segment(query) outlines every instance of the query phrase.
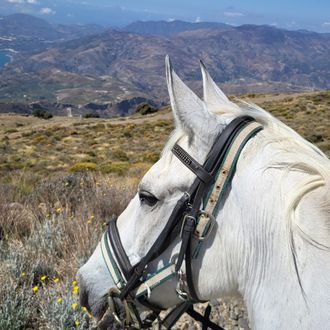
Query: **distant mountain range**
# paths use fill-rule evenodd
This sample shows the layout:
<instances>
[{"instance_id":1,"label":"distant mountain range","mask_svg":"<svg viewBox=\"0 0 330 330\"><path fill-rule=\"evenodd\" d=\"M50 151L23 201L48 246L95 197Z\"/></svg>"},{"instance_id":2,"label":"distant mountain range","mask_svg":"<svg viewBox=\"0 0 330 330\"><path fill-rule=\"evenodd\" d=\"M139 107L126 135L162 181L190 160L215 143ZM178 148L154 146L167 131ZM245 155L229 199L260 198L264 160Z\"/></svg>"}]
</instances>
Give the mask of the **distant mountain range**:
<instances>
[{"instance_id":1,"label":"distant mountain range","mask_svg":"<svg viewBox=\"0 0 330 330\"><path fill-rule=\"evenodd\" d=\"M39 19L31 18L34 23L33 28L27 23L16 26L12 24L11 29L22 35L29 33L35 38L42 38L45 48L38 52L31 48L31 54L21 53L15 55L15 60L0 72L0 99L7 101L12 99L28 102L35 102L39 99L81 107L88 103L112 105L114 108L123 101L139 97L143 99L151 99L159 103L167 100L167 95L164 74L164 58L167 53L171 56L175 67L188 84L197 90L201 88L198 60L203 59L216 81L229 93L289 91L315 89L330 89L330 34L322 34L305 31L288 31L269 26L246 25L235 27L219 23L155 22L136 22L119 31L111 29L105 31L96 26L94 31L86 27L53 26ZM9 31L1 29L2 20L0 20L0 38ZM13 17L18 20L30 18L25 15Z\"/></svg>"},{"instance_id":2,"label":"distant mountain range","mask_svg":"<svg viewBox=\"0 0 330 330\"><path fill-rule=\"evenodd\" d=\"M148 35L171 36L182 32L195 30L202 29L213 29L215 28L224 30L231 29L233 26L222 23L210 22L198 22L196 23L186 22L178 20L167 22L169 21L138 21L130 24L121 30L123 31L130 32L139 34Z\"/></svg>"},{"instance_id":3,"label":"distant mountain range","mask_svg":"<svg viewBox=\"0 0 330 330\"><path fill-rule=\"evenodd\" d=\"M48 48L53 44L64 41L98 33L104 30L103 27L96 25L74 25L70 26L60 25L54 25L42 19L26 14L15 14L7 16L0 17L0 50L7 48L22 52L34 52L41 51Z\"/></svg>"}]
</instances>

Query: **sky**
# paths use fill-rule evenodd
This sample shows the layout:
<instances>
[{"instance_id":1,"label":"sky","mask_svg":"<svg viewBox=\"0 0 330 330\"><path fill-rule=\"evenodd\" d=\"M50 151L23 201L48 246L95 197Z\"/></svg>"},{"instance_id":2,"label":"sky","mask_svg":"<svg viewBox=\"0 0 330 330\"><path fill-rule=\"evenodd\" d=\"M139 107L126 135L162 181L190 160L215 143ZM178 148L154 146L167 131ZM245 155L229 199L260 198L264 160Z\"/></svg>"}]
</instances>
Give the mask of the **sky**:
<instances>
[{"instance_id":1,"label":"sky","mask_svg":"<svg viewBox=\"0 0 330 330\"><path fill-rule=\"evenodd\" d=\"M209 21L226 23L234 25L251 24L267 24L281 28L297 30L304 29L321 32L330 32L330 0L222 0L121 0L4 0L0 0L0 16L16 13L26 13L41 17L55 23L77 24L84 24L91 23L106 26L123 26L137 20L181 20L193 22Z\"/></svg>"}]
</instances>

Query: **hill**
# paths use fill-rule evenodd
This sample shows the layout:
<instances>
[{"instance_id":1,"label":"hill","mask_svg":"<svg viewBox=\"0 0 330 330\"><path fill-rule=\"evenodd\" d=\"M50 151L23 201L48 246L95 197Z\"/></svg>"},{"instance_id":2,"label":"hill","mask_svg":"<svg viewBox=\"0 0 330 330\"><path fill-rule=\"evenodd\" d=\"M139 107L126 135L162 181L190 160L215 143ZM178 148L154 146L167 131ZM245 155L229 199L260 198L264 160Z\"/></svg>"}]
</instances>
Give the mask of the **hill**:
<instances>
[{"instance_id":1,"label":"hill","mask_svg":"<svg viewBox=\"0 0 330 330\"><path fill-rule=\"evenodd\" d=\"M168 37L138 34L110 29L102 33L62 42L56 46L32 55L20 57L0 72L0 97L6 102L11 100L35 102L43 98L48 101L82 106L88 103L115 105L123 101L139 97L161 103L167 99L167 94L164 73L164 56L169 53L180 75L191 86L197 90L201 88L201 77L198 65L199 59L203 59L215 79L227 93L297 91L330 88L330 34L321 34L303 31L287 31L268 26L245 25L241 27L196 29L182 32Z\"/></svg>"},{"instance_id":2,"label":"hill","mask_svg":"<svg viewBox=\"0 0 330 330\"><path fill-rule=\"evenodd\" d=\"M197 23L186 22L178 20L172 21L138 21L130 24L123 28L122 31L131 32L144 35L150 35L169 36L177 34L183 32L187 31L205 29L209 29L216 28L225 30L233 27L224 23L208 22L195 22Z\"/></svg>"},{"instance_id":3,"label":"hill","mask_svg":"<svg viewBox=\"0 0 330 330\"><path fill-rule=\"evenodd\" d=\"M17 14L4 17L0 20L0 54L6 61L9 49L13 60L0 70L0 97L2 104L0 111L7 109L26 109L24 113L29 113L34 106L42 107L56 115L60 114L65 115L68 107L72 108L76 114L89 112L93 108L105 117L131 114L137 103L146 101L155 105L162 105L167 99L164 69L164 56L169 54L183 79L196 90L201 90L201 77L198 65L199 59L203 59L215 79L227 93L270 92L314 90L330 88L330 34L321 34L305 31L288 31L269 26L246 25L235 27L220 23L191 23L179 21L167 22L136 22L120 31L113 29L103 30L98 25L82 26L57 26L35 17L23 14Z\"/></svg>"},{"instance_id":4,"label":"hill","mask_svg":"<svg viewBox=\"0 0 330 330\"><path fill-rule=\"evenodd\" d=\"M74 39L76 38L101 32L103 28L97 25L74 25L68 26L51 24L43 19L26 14L13 14L6 16L0 17L0 51L4 49L10 49L15 56L18 52L29 53L33 53L44 50L61 41Z\"/></svg>"},{"instance_id":5,"label":"hill","mask_svg":"<svg viewBox=\"0 0 330 330\"><path fill-rule=\"evenodd\" d=\"M91 163L96 164L94 170L102 172L109 161L119 161L125 169L134 168L136 164L149 163L155 160L173 127L173 118L167 106L157 113L145 116L137 114L127 118L105 119L86 119L77 117L71 118L56 117L49 120L38 119L31 116L19 116L11 114L0 114L0 150L4 151L0 157L0 177L4 178L19 170L44 175L64 171L68 171L78 163ZM330 91L295 94L253 94L243 95L242 98L249 99L259 104L274 114L309 140L314 143L330 156L329 106L330 102ZM157 139L151 140L157 131ZM150 153L155 153L152 157Z\"/></svg>"},{"instance_id":6,"label":"hill","mask_svg":"<svg viewBox=\"0 0 330 330\"><path fill-rule=\"evenodd\" d=\"M96 329L93 319L78 303L79 288L75 279L76 270L88 259L106 228L106 223L112 217L120 214L135 193L139 181L145 172L156 160L173 127L173 118L168 106L157 113L145 116L137 115L125 118L107 119L89 119L56 117L46 121L35 117L0 113L0 275L0 329L20 328L25 329ZM330 91L290 94L244 95L273 113L330 155L329 107L330 103ZM217 309L221 311L221 316L215 316L218 323L227 328L240 327L248 330L248 325L239 324L239 319L246 319L246 312L242 308L242 304L235 301L220 301Z\"/></svg>"}]
</instances>

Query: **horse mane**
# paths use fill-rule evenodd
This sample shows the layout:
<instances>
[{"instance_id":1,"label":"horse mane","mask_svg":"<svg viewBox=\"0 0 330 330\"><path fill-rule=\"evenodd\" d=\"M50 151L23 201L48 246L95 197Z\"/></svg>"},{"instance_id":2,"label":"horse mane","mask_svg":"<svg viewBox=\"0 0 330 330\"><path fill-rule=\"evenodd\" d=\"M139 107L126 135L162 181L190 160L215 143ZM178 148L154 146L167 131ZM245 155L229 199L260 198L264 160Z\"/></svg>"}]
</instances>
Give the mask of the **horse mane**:
<instances>
[{"instance_id":1,"label":"horse mane","mask_svg":"<svg viewBox=\"0 0 330 330\"><path fill-rule=\"evenodd\" d=\"M295 271L302 294L305 297L298 265L294 235L297 234L305 241L309 244L319 249L330 251L330 222L324 225L320 230L326 229L327 244L319 242L308 234L299 225L298 214L298 208L303 198L313 191L321 187L325 188L324 195L319 198L319 205L314 205L323 210L325 214L329 214L330 210L330 180L329 159L321 150L311 143L303 138L296 132L285 124L260 107L252 103L241 100L239 100L239 105L228 101L224 106L212 111L214 114L225 117L236 117L242 115L249 115L264 126L271 133L264 136L260 149L262 149L269 144L276 144L277 153L269 162L266 169L277 169L283 172L282 179L290 172L295 171L306 174L306 179L301 182L286 193L285 199L287 232ZM173 132L163 150L163 154L167 154L176 142L184 137L186 132L178 126Z\"/></svg>"},{"instance_id":2,"label":"horse mane","mask_svg":"<svg viewBox=\"0 0 330 330\"><path fill-rule=\"evenodd\" d=\"M303 198L313 191L321 187L325 187L324 194L318 199L319 205L314 205L326 214L330 214L330 163L328 158L321 150L311 143L303 138L296 132L282 122L260 107L252 103L241 100L238 108L235 103L231 109L226 103L226 110L234 115L249 115L269 129L271 133L265 139L261 148L272 143L276 143L277 155L268 164L267 169L274 168L281 170L283 174L282 179L291 171L296 171L307 174L305 180L301 181L298 185L290 190L285 197L286 202L286 217L287 231L289 235L289 242L295 271L303 297L306 299L299 271L295 243L294 234L298 234L305 242L319 249L330 252L330 218L325 217L326 223L318 229L326 231L327 243L320 242L316 239L304 231L299 224L298 214L298 208Z\"/></svg>"}]
</instances>

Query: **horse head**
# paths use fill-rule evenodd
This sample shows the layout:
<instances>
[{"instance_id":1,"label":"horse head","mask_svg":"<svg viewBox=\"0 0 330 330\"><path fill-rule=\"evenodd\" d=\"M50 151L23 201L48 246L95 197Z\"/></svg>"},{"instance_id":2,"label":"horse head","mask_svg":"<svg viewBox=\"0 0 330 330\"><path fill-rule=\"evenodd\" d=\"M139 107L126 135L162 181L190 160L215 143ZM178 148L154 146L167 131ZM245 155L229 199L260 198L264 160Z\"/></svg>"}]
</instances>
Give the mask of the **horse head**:
<instances>
[{"instance_id":1,"label":"horse head","mask_svg":"<svg viewBox=\"0 0 330 330\"><path fill-rule=\"evenodd\" d=\"M166 62L167 84L176 127L163 151L159 160L153 165L140 182L137 193L120 216L109 225L110 231L106 233L87 263L80 268L78 273L81 304L87 307L106 329L115 317L120 323L122 309L127 316L134 309L133 317L135 325L143 323L150 308L155 316L159 310L184 305L181 301L190 302L194 300L206 301L239 291L247 300L249 311L253 317L255 308L264 308L269 315L273 305L277 302L274 294L269 292L270 300L261 302L271 283L279 290L293 290L296 301L304 304L303 284L297 272L297 248L301 248L301 241L295 241L293 231L287 216L287 208L280 209L275 205L283 205L283 194L306 176L296 162L297 170L290 174L290 180L283 183L280 178L287 169L280 160L281 150L266 138L275 131L275 124L267 129L267 122L272 121L271 116L257 108L245 110L231 102L216 85L202 63L204 101L203 101L184 84L173 70L169 58ZM192 242L198 222L202 214L203 202L207 203L215 186L217 171L210 179L204 169L221 134L241 116L248 114L264 125L265 129L260 132L260 124L256 124L243 149L233 165L235 172L223 193L222 200L214 214L207 214L207 239L197 239L197 243ZM324 174L323 155L315 152L311 146L298 142L301 149L313 154L321 164L314 174ZM318 184L315 178L305 182L313 191L324 185L324 181ZM254 316L254 322L264 329L263 317ZM295 134L282 127L282 134L291 137ZM300 211L308 208L308 197L302 203ZM202 203L196 199L201 189L204 193ZM242 123L238 132L251 122L251 118ZM287 275L293 280L281 285ZM300 197L309 192L308 187L305 192L300 191ZM270 166L272 156L276 165ZM112 304L110 315L106 310ZM198 210L194 213L194 204Z\"/></svg>"}]
</instances>

